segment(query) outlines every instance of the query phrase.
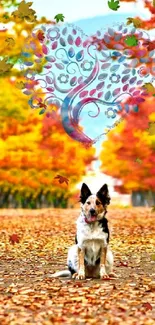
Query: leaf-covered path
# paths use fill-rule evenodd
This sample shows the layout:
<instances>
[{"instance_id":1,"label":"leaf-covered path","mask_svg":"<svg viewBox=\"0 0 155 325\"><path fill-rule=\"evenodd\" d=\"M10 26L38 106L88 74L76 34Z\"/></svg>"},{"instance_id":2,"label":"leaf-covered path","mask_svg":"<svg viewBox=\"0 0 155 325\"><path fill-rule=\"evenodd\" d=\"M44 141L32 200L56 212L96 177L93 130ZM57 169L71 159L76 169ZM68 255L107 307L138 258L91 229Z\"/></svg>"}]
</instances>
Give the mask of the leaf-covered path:
<instances>
[{"instance_id":1,"label":"leaf-covered path","mask_svg":"<svg viewBox=\"0 0 155 325\"><path fill-rule=\"evenodd\" d=\"M104 281L90 279L82 281L63 279L54 279L50 277L54 271L66 268L66 259L68 247L73 244L75 233L75 221L78 215L78 210L56 210L52 209L36 210L0 210L0 325L20 325L35 324L39 325L62 324L91 324L114 325L121 324L126 325L130 324L137 325L153 325L155 321L155 227L154 219L155 215L149 208L135 208L133 209L109 209L108 217L111 230L111 246L115 256L115 268L118 278Z\"/></svg>"}]
</instances>

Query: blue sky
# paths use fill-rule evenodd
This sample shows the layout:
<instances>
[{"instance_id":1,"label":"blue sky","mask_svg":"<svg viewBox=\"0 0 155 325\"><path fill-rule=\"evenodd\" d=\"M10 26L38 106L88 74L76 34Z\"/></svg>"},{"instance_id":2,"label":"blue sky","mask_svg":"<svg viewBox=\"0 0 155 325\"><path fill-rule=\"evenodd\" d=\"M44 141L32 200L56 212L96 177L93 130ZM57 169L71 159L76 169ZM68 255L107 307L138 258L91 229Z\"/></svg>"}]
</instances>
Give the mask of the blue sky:
<instances>
[{"instance_id":1,"label":"blue sky","mask_svg":"<svg viewBox=\"0 0 155 325\"><path fill-rule=\"evenodd\" d=\"M36 11L38 16L44 15L52 20L57 13L63 13L65 17L65 22L74 22L78 20L87 18L91 17L109 15L114 16L114 20L117 19L117 15L124 13L130 14L128 13L132 11L135 16L138 12L139 13L147 18L148 10L142 8L142 4L143 0L138 0L138 4L128 3L121 3L118 11L113 11L109 9L108 4L108 0L75 0L77 1L69 0L33 0L33 7Z\"/></svg>"}]
</instances>

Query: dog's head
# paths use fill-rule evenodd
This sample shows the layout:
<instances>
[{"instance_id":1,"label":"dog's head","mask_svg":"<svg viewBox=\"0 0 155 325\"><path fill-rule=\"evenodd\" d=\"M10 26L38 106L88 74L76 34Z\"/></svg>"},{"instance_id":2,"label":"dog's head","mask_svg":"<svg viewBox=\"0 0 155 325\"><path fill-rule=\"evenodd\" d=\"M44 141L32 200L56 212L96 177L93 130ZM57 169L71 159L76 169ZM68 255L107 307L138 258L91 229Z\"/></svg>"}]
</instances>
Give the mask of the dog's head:
<instances>
[{"instance_id":1,"label":"dog's head","mask_svg":"<svg viewBox=\"0 0 155 325\"><path fill-rule=\"evenodd\" d=\"M88 186L84 183L83 183L81 188L81 192L80 199L82 211L84 215L87 222L89 223L97 221L102 219L106 212L107 205L111 204L110 203L110 198L107 184L104 184L97 193L96 195L93 195L90 190Z\"/></svg>"}]
</instances>

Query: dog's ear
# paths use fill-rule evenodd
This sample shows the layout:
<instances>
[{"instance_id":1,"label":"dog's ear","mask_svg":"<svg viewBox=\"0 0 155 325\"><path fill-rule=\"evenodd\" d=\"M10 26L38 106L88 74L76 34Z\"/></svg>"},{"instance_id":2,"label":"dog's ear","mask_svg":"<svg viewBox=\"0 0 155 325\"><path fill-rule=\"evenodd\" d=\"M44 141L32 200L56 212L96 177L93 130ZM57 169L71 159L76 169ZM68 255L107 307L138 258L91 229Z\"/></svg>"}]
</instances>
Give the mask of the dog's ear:
<instances>
[{"instance_id":1,"label":"dog's ear","mask_svg":"<svg viewBox=\"0 0 155 325\"><path fill-rule=\"evenodd\" d=\"M96 194L98 198L99 198L103 205L108 204L106 205L110 204L110 199L112 198L110 198L107 184L104 184L97 193L98 194Z\"/></svg>"},{"instance_id":2,"label":"dog's ear","mask_svg":"<svg viewBox=\"0 0 155 325\"><path fill-rule=\"evenodd\" d=\"M81 189L80 201L83 205L84 204L89 196L92 195L92 194L88 186L84 183L83 182Z\"/></svg>"}]
</instances>

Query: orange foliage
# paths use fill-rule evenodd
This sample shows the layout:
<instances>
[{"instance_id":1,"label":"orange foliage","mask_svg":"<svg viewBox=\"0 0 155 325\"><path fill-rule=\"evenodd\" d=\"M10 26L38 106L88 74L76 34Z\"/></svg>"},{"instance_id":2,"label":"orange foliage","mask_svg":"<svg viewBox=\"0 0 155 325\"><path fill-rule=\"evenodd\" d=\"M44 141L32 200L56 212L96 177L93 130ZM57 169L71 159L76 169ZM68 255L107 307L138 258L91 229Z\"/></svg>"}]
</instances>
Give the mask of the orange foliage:
<instances>
[{"instance_id":1,"label":"orange foliage","mask_svg":"<svg viewBox=\"0 0 155 325\"><path fill-rule=\"evenodd\" d=\"M143 6L144 4L144 7L148 9L151 14L151 15L150 19L144 20L139 17L140 16L133 17L136 18L140 19L141 23L142 23L141 28L144 29L148 30L153 29L155 28L155 7L153 2L154 0L149 1L147 0L141 0L142 4ZM137 0L120 0L120 2L135 2L136 4Z\"/></svg>"},{"instance_id":2,"label":"orange foliage","mask_svg":"<svg viewBox=\"0 0 155 325\"><path fill-rule=\"evenodd\" d=\"M107 141L103 143L102 151L100 156L102 163L101 170L105 173L121 180L123 185L117 185L116 190L130 192L133 190L154 190L155 186L155 134L151 135L148 131L149 121L155 121L154 98L149 96L144 103L139 104L139 113L131 112L124 121L119 124L116 128L109 132ZM136 161L137 157L141 160L140 164Z\"/></svg>"},{"instance_id":3,"label":"orange foliage","mask_svg":"<svg viewBox=\"0 0 155 325\"><path fill-rule=\"evenodd\" d=\"M15 82L11 82L6 78L0 81L0 153L0 188L3 188L3 191L11 191L11 193L21 192L26 196L33 194L34 198L42 190L45 194L49 192L54 195L56 191L58 195L62 194L68 197L73 190L75 185L80 179L85 172L87 166L90 165L94 158L95 149L91 148L87 150L79 143L71 139L64 130L61 123L59 114L55 111L55 120L51 119L46 116L40 116L37 111L31 111L27 103L25 95L15 86ZM54 177L58 174L69 179L69 188L65 183L53 182ZM14 104L12 109L12 102Z\"/></svg>"}]
</instances>

